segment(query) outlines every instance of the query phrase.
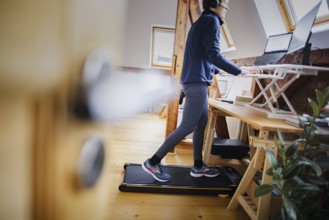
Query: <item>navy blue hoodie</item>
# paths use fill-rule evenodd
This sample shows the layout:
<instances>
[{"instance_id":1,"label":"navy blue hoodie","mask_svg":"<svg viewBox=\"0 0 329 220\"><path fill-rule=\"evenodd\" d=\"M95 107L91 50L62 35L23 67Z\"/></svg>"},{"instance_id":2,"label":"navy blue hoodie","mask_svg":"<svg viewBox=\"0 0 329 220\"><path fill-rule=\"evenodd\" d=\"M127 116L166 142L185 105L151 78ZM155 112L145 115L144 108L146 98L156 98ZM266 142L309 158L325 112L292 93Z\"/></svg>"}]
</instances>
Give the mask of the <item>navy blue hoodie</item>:
<instances>
[{"instance_id":1,"label":"navy blue hoodie","mask_svg":"<svg viewBox=\"0 0 329 220\"><path fill-rule=\"evenodd\" d=\"M231 74L236 75L241 74L241 69L221 55L220 50L219 37L220 39L220 25L224 23L219 16L214 12L210 10L205 10L196 22L194 22L188 34L185 50L182 72L180 81L182 84L206 82L210 85L215 71L221 69Z\"/></svg>"}]
</instances>

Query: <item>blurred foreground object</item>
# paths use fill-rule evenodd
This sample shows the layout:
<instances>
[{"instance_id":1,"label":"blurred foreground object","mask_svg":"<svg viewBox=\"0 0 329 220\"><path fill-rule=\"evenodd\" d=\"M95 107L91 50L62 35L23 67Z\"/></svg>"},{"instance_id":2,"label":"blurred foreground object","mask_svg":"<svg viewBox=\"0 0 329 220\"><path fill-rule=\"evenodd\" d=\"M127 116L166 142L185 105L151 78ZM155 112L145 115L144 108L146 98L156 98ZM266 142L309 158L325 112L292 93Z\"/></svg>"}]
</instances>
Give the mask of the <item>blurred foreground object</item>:
<instances>
[{"instance_id":1,"label":"blurred foreground object","mask_svg":"<svg viewBox=\"0 0 329 220\"><path fill-rule=\"evenodd\" d=\"M126 118L141 112L151 104L159 104L170 101L176 93L177 89L177 82L173 76L164 74L154 69L138 73L122 71L118 71L111 68L110 60L105 50L101 49L91 54L87 57L84 67L81 83L74 105L74 113L80 117L89 118L99 121L104 121L111 122Z\"/></svg>"},{"instance_id":2,"label":"blurred foreground object","mask_svg":"<svg viewBox=\"0 0 329 220\"><path fill-rule=\"evenodd\" d=\"M81 148L78 160L77 167L77 177L78 185L82 187L90 188L94 186L98 179L103 169L105 157L105 151L104 142L103 138L99 135L95 134L92 134L87 137L85 142Z\"/></svg>"}]
</instances>

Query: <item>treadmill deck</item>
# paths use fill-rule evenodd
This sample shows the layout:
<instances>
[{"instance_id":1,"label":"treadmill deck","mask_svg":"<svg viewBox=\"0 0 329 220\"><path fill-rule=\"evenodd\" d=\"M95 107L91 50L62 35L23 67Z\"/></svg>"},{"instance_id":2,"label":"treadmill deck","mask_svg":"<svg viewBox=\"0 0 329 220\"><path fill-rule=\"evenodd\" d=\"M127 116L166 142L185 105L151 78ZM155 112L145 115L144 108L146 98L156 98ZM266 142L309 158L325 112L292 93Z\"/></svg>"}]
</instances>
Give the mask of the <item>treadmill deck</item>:
<instances>
[{"instance_id":1,"label":"treadmill deck","mask_svg":"<svg viewBox=\"0 0 329 220\"><path fill-rule=\"evenodd\" d=\"M205 177L196 178L191 176L190 173L191 167L187 166L177 166L169 165L165 166L166 172L171 176L171 180L163 183L155 180L152 176L143 170L141 164L131 164L127 163L124 165L125 171L125 175L122 183L119 187L119 190L123 192L139 192L162 193L187 194L214 195L232 196L237 186L241 179L241 175L232 167L220 167L220 174L216 177L211 178Z\"/></svg>"}]
</instances>

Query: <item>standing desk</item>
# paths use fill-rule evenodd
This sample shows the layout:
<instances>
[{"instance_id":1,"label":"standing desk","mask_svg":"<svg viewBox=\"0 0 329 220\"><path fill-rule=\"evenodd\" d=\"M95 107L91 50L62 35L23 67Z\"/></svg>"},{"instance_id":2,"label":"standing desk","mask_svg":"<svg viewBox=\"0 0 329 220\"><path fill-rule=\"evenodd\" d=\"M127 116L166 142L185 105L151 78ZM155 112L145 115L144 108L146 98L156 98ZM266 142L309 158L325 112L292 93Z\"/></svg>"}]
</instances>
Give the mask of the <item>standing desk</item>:
<instances>
[{"instance_id":1,"label":"standing desk","mask_svg":"<svg viewBox=\"0 0 329 220\"><path fill-rule=\"evenodd\" d=\"M284 119L288 115L295 115L297 114L294 108L291 104L288 98L285 94L286 89L291 85L301 76L316 76L321 71L329 71L329 68L323 67L303 65L289 64L276 64L272 65L259 66L262 70L268 72L268 74L251 74L241 75L241 77L250 77L256 80L257 85L261 91L248 105L250 107L254 107L255 110L261 111L267 114L267 117L272 118ZM279 106L277 101L279 97L282 97L289 110L282 110ZM266 86L263 86L260 80L262 79L266 79L270 81ZM257 103L260 98L264 98L265 102L261 104ZM241 67L247 70L252 67ZM284 84L280 84L280 82Z\"/></svg>"},{"instance_id":2,"label":"standing desk","mask_svg":"<svg viewBox=\"0 0 329 220\"><path fill-rule=\"evenodd\" d=\"M276 156L277 150L273 138L270 137L270 132L277 132L277 128L283 133L299 133L303 130L285 123L284 120L279 119L267 118L266 114L246 106L239 106L223 102L213 99L209 99L209 117L205 135L205 141L203 151L203 158L204 162L208 163L211 156L211 150L217 116L230 116L239 119L247 129L249 133L249 143L250 147L255 147L256 151L240 183L227 208L233 211L240 204L251 218L252 219L267 219L269 211L271 196L270 194L257 198L256 205L255 200L251 199L252 195L248 195L247 192L248 188L253 184L254 177L258 171L262 171L262 184L271 184L273 180L272 177L266 174L266 170L271 166L268 160L264 147L271 149ZM255 130L259 131L257 137Z\"/></svg>"}]
</instances>

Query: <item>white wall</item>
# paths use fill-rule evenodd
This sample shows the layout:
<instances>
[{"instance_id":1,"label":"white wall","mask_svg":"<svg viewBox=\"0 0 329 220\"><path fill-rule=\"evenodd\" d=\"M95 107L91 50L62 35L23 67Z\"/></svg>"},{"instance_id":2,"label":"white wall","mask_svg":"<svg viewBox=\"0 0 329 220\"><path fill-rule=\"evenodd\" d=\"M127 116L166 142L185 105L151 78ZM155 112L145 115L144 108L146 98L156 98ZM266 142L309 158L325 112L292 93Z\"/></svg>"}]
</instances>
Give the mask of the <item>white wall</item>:
<instances>
[{"instance_id":1,"label":"white wall","mask_svg":"<svg viewBox=\"0 0 329 220\"><path fill-rule=\"evenodd\" d=\"M230 10L227 16L226 20L227 24L232 36L235 46L237 50L235 51L225 52L224 54L227 58L232 59L242 58L249 57L258 56L263 53L265 47L266 41L266 35L261 23L254 0L230 0L229 5Z\"/></svg>"},{"instance_id":2,"label":"white wall","mask_svg":"<svg viewBox=\"0 0 329 220\"><path fill-rule=\"evenodd\" d=\"M323 31L313 32L313 33L311 37L310 41L312 44L312 48L329 48L329 40L328 42L329 36L329 30L325 30L327 31Z\"/></svg>"},{"instance_id":3,"label":"white wall","mask_svg":"<svg viewBox=\"0 0 329 220\"><path fill-rule=\"evenodd\" d=\"M125 58L121 66L125 66L146 68L150 67L151 39L152 25L158 25L175 28L177 5L177 0L129 0L128 7L127 19L126 24L126 34L124 54Z\"/></svg>"},{"instance_id":4,"label":"white wall","mask_svg":"<svg viewBox=\"0 0 329 220\"><path fill-rule=\"evenodd\" d=\"M124 56L125 58L121 65L124 66L128 66L146 68L150 66L151 35L152 25L161 25L169 27L175 27L177 4L177 0L129 0L128 7L128 15L126 23L126 34ZM235 0L231 0L229 4L230 10L226 21L231 32L237 50L224 53L227 58L232 59L256 56L260 55L264 49L266 41L266 35L261 23L254 0L245 0L241 1Z\"/></svg>"},{"instance_id":5,"label":"white wall","mask_svg":"<svg viewBox=\"0 0 329 220\"><path fill-rule=\"evenodd\" d=\"M262 27L264 28L266 35L267 36L284 33L286 33L286 31L276 0L254 0L257 10L258 10L259 16L261 19Z\"/></svg>"}]
</instances>

